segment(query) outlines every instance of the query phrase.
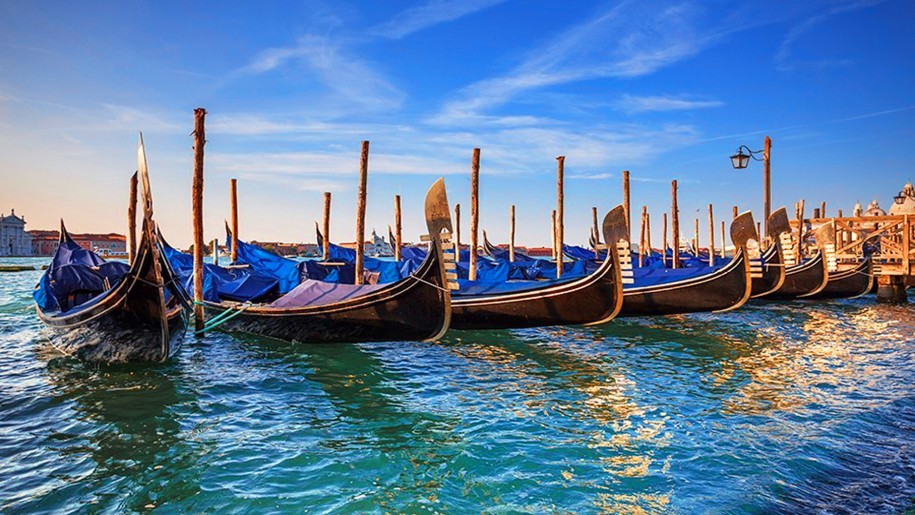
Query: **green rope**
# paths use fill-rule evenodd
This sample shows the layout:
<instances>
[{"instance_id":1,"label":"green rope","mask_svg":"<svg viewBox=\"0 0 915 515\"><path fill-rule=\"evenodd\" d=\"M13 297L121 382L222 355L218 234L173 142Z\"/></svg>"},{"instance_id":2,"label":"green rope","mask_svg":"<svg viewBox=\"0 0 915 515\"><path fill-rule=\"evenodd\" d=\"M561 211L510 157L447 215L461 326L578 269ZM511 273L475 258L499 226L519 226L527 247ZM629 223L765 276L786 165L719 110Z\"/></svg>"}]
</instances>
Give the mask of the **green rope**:
<instances>
[{"instance_id":1,"label":"green rope","mask_svg":"<svg viewBox=\"0 0 915 515\"><path fill-rule=\"evenodd\" d=\"M195 335L199 335L212 330L216 328L247 310L252 305L248 304L244 304L240 309L228 308L217 316L207 322L203 328L194 332ZM195 304L201 305L204 303L196 302L195 300Z\"/></svg>"}]
</instances>

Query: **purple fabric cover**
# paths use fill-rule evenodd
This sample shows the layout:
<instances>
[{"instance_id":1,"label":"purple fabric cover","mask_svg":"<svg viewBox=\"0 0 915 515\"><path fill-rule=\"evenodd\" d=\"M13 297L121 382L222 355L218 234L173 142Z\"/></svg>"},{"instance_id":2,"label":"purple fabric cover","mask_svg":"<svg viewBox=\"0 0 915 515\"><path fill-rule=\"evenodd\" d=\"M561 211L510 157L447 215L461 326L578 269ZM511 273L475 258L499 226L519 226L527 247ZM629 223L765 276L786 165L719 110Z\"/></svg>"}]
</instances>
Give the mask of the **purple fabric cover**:
<instances>
[{"instance_id":1,"label":"purple fabric cover","mask_svg":"<svg viewBox=\"0 0 915 515\"><path fill-rule=\"evenodd\" d=\"M303 307L329 304L364 296L389 285L383 284L357 285L334 283L306 279L295 288L269 305L275 308L284 308Z\"/></svg>"}]
</instances>

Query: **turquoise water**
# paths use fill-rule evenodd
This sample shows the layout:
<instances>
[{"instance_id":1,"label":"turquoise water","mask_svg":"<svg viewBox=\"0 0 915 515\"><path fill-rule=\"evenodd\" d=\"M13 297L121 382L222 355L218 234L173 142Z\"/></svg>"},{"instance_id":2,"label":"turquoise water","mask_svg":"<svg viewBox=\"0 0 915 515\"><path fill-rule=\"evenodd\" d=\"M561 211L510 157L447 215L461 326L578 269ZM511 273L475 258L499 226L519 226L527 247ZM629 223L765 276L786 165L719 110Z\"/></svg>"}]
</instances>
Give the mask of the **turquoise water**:
<instances>
[{"instance_id":1,"label":"turquoise water","mask_svg":"<svg viewBox=\"0 0 915 515\"><path fill-rule=\"evenodd\" d=\"M54 355L42 340L29 295L41 272L0 273L0 513L157 511L161 512L592 513L897 513L913 508L915 481L915 307L876 306L873 297L835 302L754 304L730 314L620 320L601 328L562 328L476 333L450 333L441 342L309 346L213 333L200 340L189 338L174 360L161 366L97 366Z\"/></svg>"}]
</instances>

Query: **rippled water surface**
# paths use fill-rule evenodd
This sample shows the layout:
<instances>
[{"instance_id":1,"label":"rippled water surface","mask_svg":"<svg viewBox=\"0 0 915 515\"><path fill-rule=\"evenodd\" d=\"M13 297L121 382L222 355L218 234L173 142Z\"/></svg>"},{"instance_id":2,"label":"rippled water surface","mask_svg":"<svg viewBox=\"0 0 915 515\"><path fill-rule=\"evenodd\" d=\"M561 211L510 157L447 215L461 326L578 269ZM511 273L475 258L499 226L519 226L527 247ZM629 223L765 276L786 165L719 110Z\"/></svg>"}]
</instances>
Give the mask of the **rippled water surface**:
<instances>
[{"instance_id":1,"label":"rippled water surface","mask_svg":"<svg viewBox=\"0 0 915 515\"><path fill-rule=\"evenodd\" d=\"M619 320L601 328L565 328L449 334L441 342L309 346L213 333L200 340L189 338L174 360L161 366L97 366L54 355L43 341L29 295L41 272L0 273L0 512L72 511L252 512L657 513L897 513L912 509L915 493L915 307L876 306L873 297L845 301L753 304L729 314Z\"/></svg>"}]
</instances>

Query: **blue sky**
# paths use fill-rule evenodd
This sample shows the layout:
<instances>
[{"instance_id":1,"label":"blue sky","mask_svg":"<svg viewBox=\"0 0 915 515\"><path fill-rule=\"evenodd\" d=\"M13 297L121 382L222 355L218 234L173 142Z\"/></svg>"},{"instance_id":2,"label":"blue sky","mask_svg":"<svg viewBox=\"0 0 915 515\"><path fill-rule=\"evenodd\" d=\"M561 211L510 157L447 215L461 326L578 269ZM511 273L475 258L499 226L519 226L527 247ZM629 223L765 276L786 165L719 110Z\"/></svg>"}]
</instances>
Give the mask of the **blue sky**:
<instances>
[{"instance_id":1,"label":"blue sky","mask_svg":"<svg viewBox=\"0 0 915 515\"><path fill-rule=\"evenodd\" d=\"M531 0L420 0L408 2L0 2L0 211L26 214L31 229L52 228L62 216L74 231L123 231L128 177L135 168L136 132L144 131L159 223L171 240L183 245L190 242L191 133L195 106L209 109L205 214L208 237L221 235L222 220L228 216L228 178L239 178L241 234L245 239L313 241L312 222L320 218L323 190L334 191L332 236L335 241L352 241L360 140L371 140L368 227L384 232L393 219L393 195L402 194L406 236L414 240L423 230L421 211L424 192L437 176L445 175L451 200L469 212L469 166L472 147L482 147L481 224L496 241L507 239L509 204L517 204L519 244L547 244L550 211L555 205L555 156L566 155L566 235L571 242L586 242L592 205L604 211L621 201L620 170L632 170L634 209L648 205L658 245L661 213L669 208L669 180L679 179L682 232L689 234L696 211L713 203L720 221L734 204L761 213L761 164L737 173L727 159L741 143L759 149L765 134L773 138L773 205L827 201L829 212L877 197L885 207L913 172L910 154L915 130L915 4L909 1L716 2L704 1L555 2Z\"/></svg>"}]
</instances>

